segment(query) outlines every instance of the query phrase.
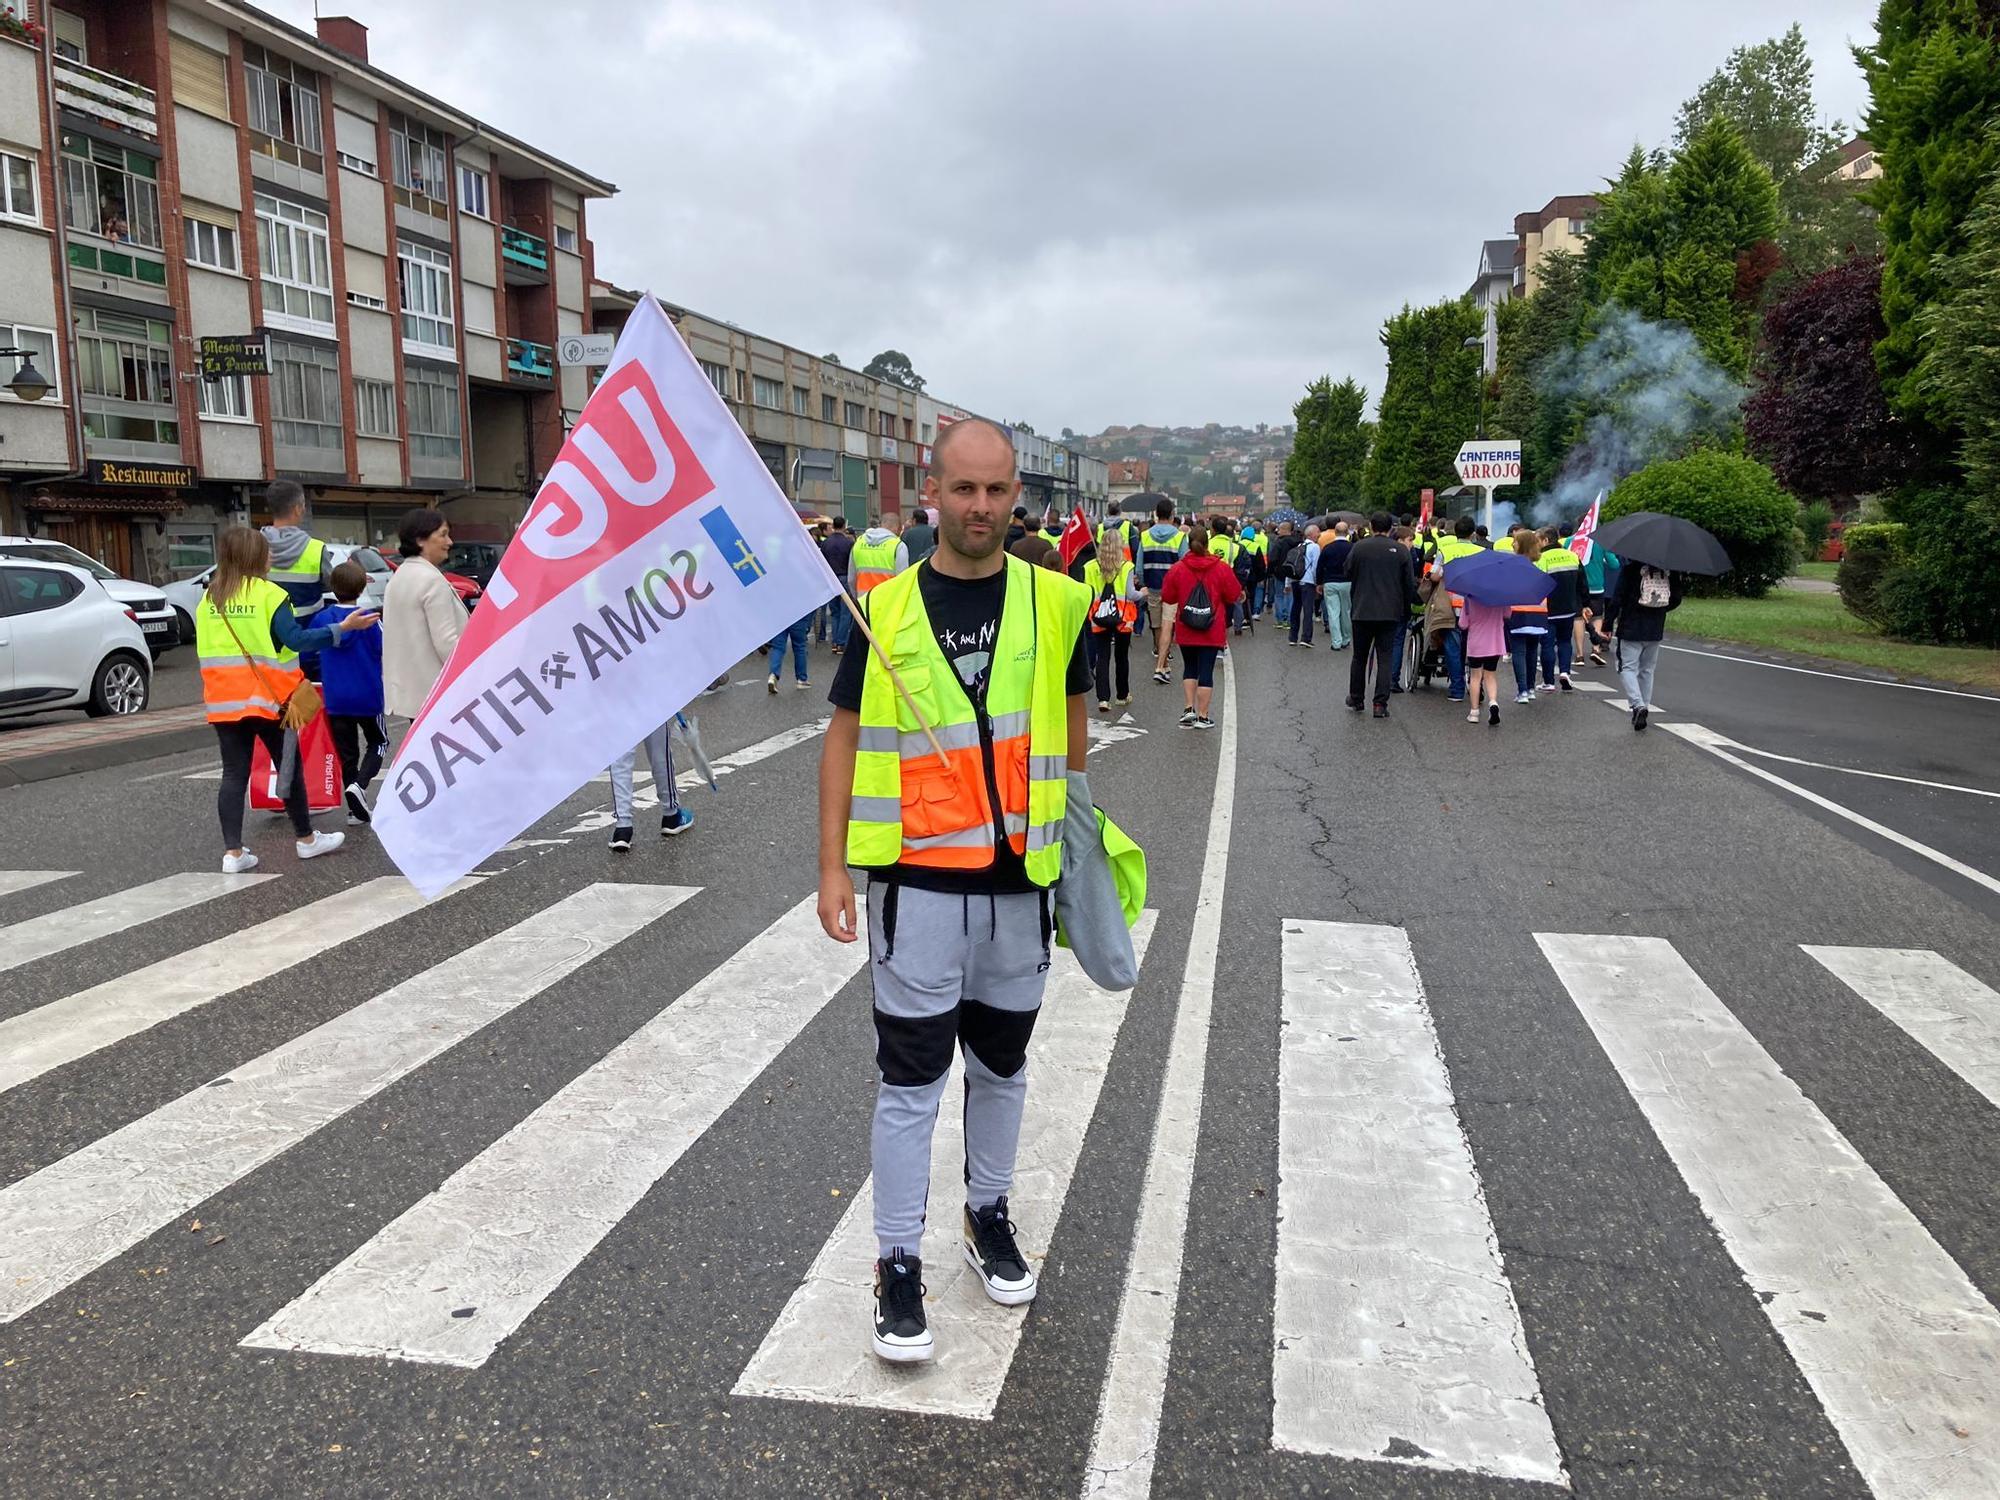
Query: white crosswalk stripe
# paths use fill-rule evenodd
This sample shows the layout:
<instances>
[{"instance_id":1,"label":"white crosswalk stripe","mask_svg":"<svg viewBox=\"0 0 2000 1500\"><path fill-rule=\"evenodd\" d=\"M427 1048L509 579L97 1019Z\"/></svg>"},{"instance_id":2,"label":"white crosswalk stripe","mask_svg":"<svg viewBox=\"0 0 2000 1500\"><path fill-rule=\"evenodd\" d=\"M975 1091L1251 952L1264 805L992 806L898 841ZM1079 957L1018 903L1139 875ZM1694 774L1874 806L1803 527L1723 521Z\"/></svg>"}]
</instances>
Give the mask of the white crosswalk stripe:
<instances>
[{"instance_id":1,"label":"white crosswalk stripe","mask_svg":"<svg viewBox=\"0 0 2000 1500\"><path fill-rule=\"evenodd\" d=\"M2000 994L1932 951L1846 947L1804 946L1804 951L1912 1037L1992 1103L2000 1106Z\"/></svg>"},{"instance_id":2,"label":"white crosswalk stripe","mask_svg":"<svg viewBox=\"0 0 2000 1500\"><path fill-rule=\"evenodd\" d=\"M820 737L831 722L827 717L813 722L792 727L737 751L714 758L712 765L718 779L757 763L781 752ZM614 826L613 811L608 807L591 811L562 831L571 835L607 831ZM658 807L659 799L657 788L645 785L635 776L634 811ZM696 770L679 770L675 779L676 789L684 793L706 785ZM652 779L648 770L643 783L650 783ZM643 752L638 759L644 763Z\"/></svg>"},{"instance_id":3,"label":"white crosswalk stripe","mask_svg":"<svg viewBox=\"0 0 2000 1500\"><path fill-rule=\"evenodd\" d=\"M73 871L41 870L0 870L0 898L31 889L41 885L72 877L81 872Z\"/></svg>"},{"instance_id":4,"label":"white crosswalk stripe","mask_svg":"<svg viewBox=\"0 0 2000 1500\"><path fill-rule=\"evenodd\" d=\"M836 945L824 937L810 896L643 1027L243 1341L247 1346L390 1357L472 1367L482 1364L858 971L866 957L865 944Z\"/></svg>"},{"instance_id":5,"label":"white crosswalk stripe","mask_svg":"<svg viewBox=\"0 0 2000 1500\"><path fill-rule=\"evenodd\" d=\"M1004 1308L989 1301L959 1251L959 1205L964 1202L962 1109L950 1105L940 1110L932 1145L931 1206L923 1274L938 1338L936 1358L924 1365L892 1368L876 1358L865 1337L872 1309L871 1268L877 1253L873 1222L872 1177L865 1181L812 1267L742 1374L734 1394L772 1396L991 1420L1022 1335L1028 1307ZM1097 991L1068 952L1057 949L1031 1049L1029 1099L1009 1209L1031 1261L1040 1259L1062 1211L1125 1013L1125 1000ZM1133 931L1134 947L1142 961L1157 914L1146 911ZM962 1098L962 1092L947 1087L946 1098Z\"/></svg>"},{"instance_id":6,"label":"white crosswalk stripe","mask_svg":"<svg viewBox=\"0 0 2000 1500\"><path fill-rule=\"evenodd\" d=\"M1286 920L1283 932L1273 1446L1363 1460L1392 1457L1420 1465L1567 1484L1471 1152L1455 1112L1451 1087L1408 940L1398 927Z\"/></svg>"},{"instance_id":7,"label":"white crosswalk stripe","mask_svg":"<svg viewBox=\"0 0 2000 1500\"><path fill-rule=\"evenodd\" d=\"M0 1022L0 1095L58 1067L295 966L322 961L333 948L419 910L424 900L400 876L376 879ZM442 894L441 899L470 884L466 882Z\"/></svg>"},{"instance_id":8,"label":"white crosswalk stripe","mask_svg":"<svg viewBox=\"0 0 2000 1500\"><path fill-rule=\"evenodd\" d=\"M1673 1162L1696 1196L1845 1443L1857 1469L1881 1500L2000 1493L2000 1316L1906 1206L1667 942L1643 937L1537 934L1537 940Z\"/></svg>"},{"instance_id":9,"label":"white crosswalk stripe","mask_svg":"<svg viewBox=\"0 0 2000 1500\"><path fill-rule=\"evenodd\" d=\"M0 1191L0 1324L13 1320L341 1115L512 1010L695 894L692 887L598 884L583 890Z\"/></svg>"},{"instance_id":10,"label":"white crosswalk stripe","mask_svg":"<svg viewBox=\"0 0 2000 1500\"><path fill-rule=\"evenodd\" d=\"M0 928L0 973L87 943L99 941L128 929L279 877L268 875L183 872Z\"/></svg>"}]
</instances>

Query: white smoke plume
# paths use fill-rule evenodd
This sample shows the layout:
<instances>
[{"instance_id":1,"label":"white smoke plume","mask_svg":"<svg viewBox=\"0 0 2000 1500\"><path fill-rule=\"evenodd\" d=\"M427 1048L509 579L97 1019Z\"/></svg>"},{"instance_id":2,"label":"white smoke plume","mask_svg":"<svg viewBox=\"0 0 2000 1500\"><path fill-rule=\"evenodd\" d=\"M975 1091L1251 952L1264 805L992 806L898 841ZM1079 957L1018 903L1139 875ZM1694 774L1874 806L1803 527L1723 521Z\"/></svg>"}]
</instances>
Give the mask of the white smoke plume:
<instances>
[{"instance_id":1,"label":"white smoke plume","mask_svg":"<svg viewBox=\"0 0 2000 1500\"><path fill-rule=\"evenodd\" d=\"M1580 348L1562 351L1544 365L1538 383L1544 401L1577 400L1590 414L1582 439L1569 451L1554 482L1527 505L1531 525L1571 526L1582 517L1599 491L1608 493L1619 480L1656 460L1677 457L1707 441L1727 441L1740 421L1744 387L1704 356L1691 332L1678 323L1653 323L1620 306L1606 308L1595 338Z\"/></svg>"}]
</instances>

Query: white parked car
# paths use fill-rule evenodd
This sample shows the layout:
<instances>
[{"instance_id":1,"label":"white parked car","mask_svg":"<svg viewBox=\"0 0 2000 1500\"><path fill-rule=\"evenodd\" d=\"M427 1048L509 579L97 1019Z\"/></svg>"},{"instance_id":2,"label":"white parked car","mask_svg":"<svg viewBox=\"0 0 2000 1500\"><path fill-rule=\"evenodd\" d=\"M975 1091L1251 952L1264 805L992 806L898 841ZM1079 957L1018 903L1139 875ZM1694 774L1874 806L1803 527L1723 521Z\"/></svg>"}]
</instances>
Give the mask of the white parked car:
<instances>
[{"instance_id":1,"label":"white parked car","mask_svg":"<svg viewBox=\"0 0 2000 1500\"><path fill-rule=\"evenodd\" d=\"M102 583L105 593L132 610L143 633L151 655L154 659L181 642L174 614L161 588L120 577L105 564L61 542L50 539L0 535L0 558L55 562L85 570Z\"/></svg>"},{"instance_id":2,"label":"white parked car","mask_svg":"<svg viewBox=\"0 0 2000 1500\"><path fill-rule=\"evenodd\" d=\"M140 713L149 702L151 666L149 644L132 609L113 598L93 572L57 562L23 561L0 555L0 718L64 708L80 708L93 717Z\"/></svg>"},{"instance_id":3,"label":"white parked car","mask_svg":"<svg viewBox=\"0 0 2000 1500\"><path fill-rule=\"evenodd\" d=\"M326 550L333 566L351 558L363 567L369 578L357 604L361 609L378 612L392 571L374 547L329 543ZM194 637L194 615L213 571L213 566L192 577L166 586L162 592L174 614L179 641L192 644Z\"/></svg>"}]
</instances>

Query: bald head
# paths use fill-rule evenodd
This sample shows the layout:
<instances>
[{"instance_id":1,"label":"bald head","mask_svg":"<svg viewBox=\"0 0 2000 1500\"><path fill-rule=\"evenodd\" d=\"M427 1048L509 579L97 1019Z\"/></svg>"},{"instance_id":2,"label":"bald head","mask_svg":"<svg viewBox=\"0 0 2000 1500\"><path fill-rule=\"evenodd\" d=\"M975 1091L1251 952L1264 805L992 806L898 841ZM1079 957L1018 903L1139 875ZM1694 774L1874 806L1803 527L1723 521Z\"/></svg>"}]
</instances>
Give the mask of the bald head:
<instances>
[{"instance_id":1,"label":"bald head","mask_svg":"<svg viewBox=\"0 0 2000 1500\"><path fill-rule=\"evenodd\" d=\"M1014 466L1014 449L1011 434L994 422L977 417L959 420L941 430L931 448L931 474L944 485L951 470L950 456L962 452L967 455L965 462L986 468L1003 453L1011 474Z\"/></svg>"}]
</instances>

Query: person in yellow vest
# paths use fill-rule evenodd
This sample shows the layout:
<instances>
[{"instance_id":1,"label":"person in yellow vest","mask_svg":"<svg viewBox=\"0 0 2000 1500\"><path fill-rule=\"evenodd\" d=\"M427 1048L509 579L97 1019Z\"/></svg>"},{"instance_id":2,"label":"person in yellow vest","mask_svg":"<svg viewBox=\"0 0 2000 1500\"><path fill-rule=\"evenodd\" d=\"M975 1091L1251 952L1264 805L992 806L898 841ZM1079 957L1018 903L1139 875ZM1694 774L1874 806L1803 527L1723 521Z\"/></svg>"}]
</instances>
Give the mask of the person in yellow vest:
<instances>
[{"instance_id":1,"label":"person in yellow vest","mask_svg":"<svg viewBox=\"0 0 2000 1500\"><path fill-rule=\"evenodd\" d=\"M1066 809L1091 806L1086 771L1089 591L1060 572L1031 565L1002 551L1009 510L1021 489L1011 437L993 423L971 418L950 425L934 445L924 499L940 513L937 550L921 564L880 584L860 603L878 646L844 655L829 696L835 708L820 760L818 919L834 940L859 940L852 866L868 873L867 929L876 1026L878 1088L871 1139L876 1259L870 1347L887 1362L926 1361L934 1349L924 1301L921 1257L933 1130L955 1047L964 1055L966 1196L958 1228L962 1252L989 1298L1006 1306L1031 1302L1038 1287L1007 1210L1027 1086L1025 1062L1051 959L1051 887L1061 872Z\"/></svg>"},{"instance_id":2,"label":"person in yellow vest","mask_svg":"<svg viewBox=\"0 0 2000 1500\"><path fill-rule=\"evenodd\" d=\"M303 488L294 481L278 480L265 489L265 502L274 523L261 530L271 553L270 580L284 591L298 620L307 619L333 599L330 577L332 562L323 543L307 530L307 503ZM317 682L319 675L316 651L304 652L302 664L307 676Z\"/></svg>"},{"instance_id":3,"label":"person in yellow vest","mask_svg":"<svg viewBox=\"0 0 2000 1500\"><path fill-rule=\"evenodd\" d=\"M1538 534L1543 548L1536 560L1539 567L1555 577L1556 587L1548 599L1548 634L1542 638L1540 650L1542 693L1574 691L1572 673L1582 612L1587 600L1587 588L1581 559L1561 543L1558 528L1549 525Z\"/></svg>"},{"instance_id":4,"label":"person in yellow vest","mask_svg":"<svg viewBox=\"0 0 2000 1500\"><path fill-rule=\"evenodd\" d=\"M1128 558L1136 557L1140 524L1135 519L1124 517L1118 502L1112 501L1107 504L1105 520L1099 525L1095 538L1096 542L1101 543L1109 536L1116 536L1125 550Z\"/></svg>"},{"instance_id":5,"label":"person in yellow vest","mask_svg":"<svg viewBox=\"0 0 2000 1500\"><path fill-rule=\"evenodd\" d=\"M897 534L879 525L870 527L856 540L850 553L847 580L850 591L857 599L909 567L908 550Z\"/></svg>"},{"instance_id":6,"label":"person in yellow vest","mask_svg":"<svg viewBox=\"0 0 2000 1500\"><path fill-rule=\"evenodd\" d=\"M1111 532L1096 544L1093 558L1085 565L1082 583L1091 593L1091 644L1098 713L1109 713L1112 706L1113 664L1115 659L1116 703L1120 706L1130 705L1130 646L1146 591L1116 532Z\"/></svg>"},{"instance_id":7,"label":"person in yellow vest","mask_svg":"<svg viewBox=\"0 0 2000 1500\"><path fill-rule=\"evenodd\" d=\"M242 829L254 744L262 742L275 768L283 764L285 732L281 721L285 703L305 680L299 653L332 648L350 632L367 628L380 618L372 612L354 612L329 627L309 629L299 624L285 590L268 577L271 565L269 544L263 533L239 526L225 530L217 542L217 564L195 613L195 640L206 714L217 735L223 770L217 805L225 853L220 868L229 875L255 868L258 858L243 847ZM304 784L295 759L283 800L295 833L298 857L307 860L340 848L344 835L317 831L311 825Z\"/></svg>"}]
</instances>

